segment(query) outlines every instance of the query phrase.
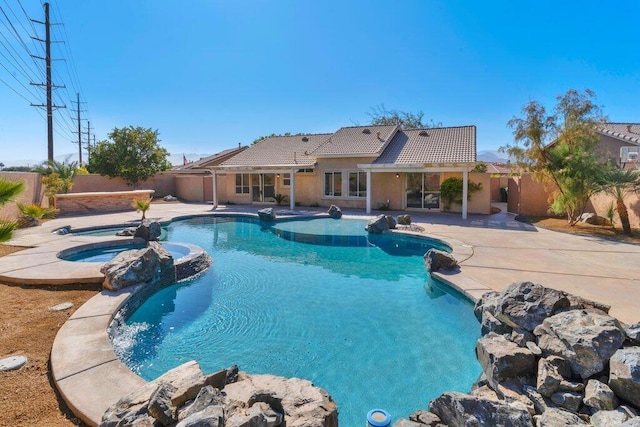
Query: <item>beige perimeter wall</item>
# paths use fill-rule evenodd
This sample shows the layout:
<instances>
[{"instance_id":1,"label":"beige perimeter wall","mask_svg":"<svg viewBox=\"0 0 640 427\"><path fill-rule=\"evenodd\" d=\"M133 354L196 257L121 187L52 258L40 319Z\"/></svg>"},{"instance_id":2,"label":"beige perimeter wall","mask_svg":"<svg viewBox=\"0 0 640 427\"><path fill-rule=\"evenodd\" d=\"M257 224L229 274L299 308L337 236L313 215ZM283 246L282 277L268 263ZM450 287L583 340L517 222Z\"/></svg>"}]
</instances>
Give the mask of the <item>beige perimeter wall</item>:
<instances>
[{"instance_id":1,"label":"beige perimeter wall","mask_svg":"<svg viewBox=\"0 0 640 427\"><path fill-rule=\"evenodd\" d=\"M98 192L123 191L140 190L154 190L154 197L163 197L167 195L175 195L174 175L162 173L150 177L147 181L143 181L138 184L137 188L127 185L125 181L119 177L113 178L96 174L79 175L74 178L74 182L71 193Z\"/></svg>"},{"instance_id":2,"label":"beige perimeter wall","mask_svg":"<svg viewBox=\"0 0 640 427\"><path fill-rule=\"evenodd\" d=\"M21 181L25 183L25 189L18 197L16 201L23 204L42 204L44 198L44 193L41 184L40 175L32 172L0 172L0 178L12 181ZM0 208L0 218L7 219L15 219L19 217L19 212L14 202L10 202L1 207ZM45 204L48 201L44 200Z\"/></svg>"}]
</instances>

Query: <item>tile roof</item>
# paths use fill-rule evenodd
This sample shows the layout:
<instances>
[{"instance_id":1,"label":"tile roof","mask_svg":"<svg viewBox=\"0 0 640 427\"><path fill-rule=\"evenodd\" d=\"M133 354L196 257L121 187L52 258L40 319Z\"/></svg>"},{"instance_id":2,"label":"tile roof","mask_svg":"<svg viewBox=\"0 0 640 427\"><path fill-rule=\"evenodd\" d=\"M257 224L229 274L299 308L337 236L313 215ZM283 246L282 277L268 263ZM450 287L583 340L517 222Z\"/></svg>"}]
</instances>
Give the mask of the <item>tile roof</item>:
<instances>
[{"instance_id":1,"label":"tile roof","mask_svg":"<svg viewBox=\"0 0 640 427\"><path fill-rule=\"evenodd\" d=\"M398 128L397 126L391 125L384 126L365 126L345 127L341 128L336 132L323 144L318 147L312 154L318 157L329 156L354 156L358 155L371 156L377 156L385 147ZM378 137L378 131L380 136Z\"/></svg>"},{"instance_id":2,"label":"tile roof","mask_svg":"<svg viewBox=\"0 0 640 427\"><path fill-rule=\"evenodd\" d=\"M316 161L316 157L310 153L327 140L331 134L316 134L312 135L281 136L269 137L253 145L246 150L226 161L221 164L222 167L255 167L286 166L294 165L305 166L313 166Z\"/></svg>"},{"instance_id":3,"label":"tile roof","mask_svg":"<svg viewBox=\"0 0 640 427\"><path fill-rule=\"evenodd\" d=\"M240 146L242 147L231 148L203 158L185 165L180 165L173 168L173 170L183 170L196 169L205 167L210 166L214 166L220 163L220 160L222 160L237 153L239 153L247 149L247 146Z\"/></svg>"},{"instance_id":4,"label":"tile roof","mask_svg":"<svg viewBox=\"0 0 640 427\"><path fill-rule=\"evenodd\" d=\"M420 163L434 164L453 163L471 163L476 161L476 126L469 126L434 128L407 130L398 131L383 153L372 164L391 164L404 165Z\"/></svg>"},{"instance_id":5,"label":"tile roof","mask_svg":"<svg viewBox=\"0 0 640 427\"><path fill-rule=\"evenodd\" d=\"M601 133L605 135L611 136L630 142L637 145L640 145L640 123L605 123L605 124L598 126L597 130Z\"/></svg>"},{"instance_id":6,"label":"tile roof","mask_svg":"<svg viewBox=\"0 0 640 427\"><path fill-rule=\"evenodd\" d=\"M487 169L486 173L493 174L509 174L512 172L511 168L503 163L498 163L492 162L494 163L486 163Z\"/></svg>"}]
</instances>

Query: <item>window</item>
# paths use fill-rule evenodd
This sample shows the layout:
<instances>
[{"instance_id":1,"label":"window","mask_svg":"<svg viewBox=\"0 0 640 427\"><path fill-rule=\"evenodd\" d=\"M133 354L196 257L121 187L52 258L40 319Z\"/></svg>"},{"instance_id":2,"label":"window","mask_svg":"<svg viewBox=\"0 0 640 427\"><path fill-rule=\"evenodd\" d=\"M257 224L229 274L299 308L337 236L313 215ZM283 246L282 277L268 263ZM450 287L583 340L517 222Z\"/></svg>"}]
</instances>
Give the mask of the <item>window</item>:
<instances>
[{"instance_id":1,"label":"window","mask_svg":"<svg viewBox=\"0 0 640 427\"><path fill-rule=\"evenodd\" d=\"M282 186L285 187L289 187L291 184L291 174L289 173L284 173L282 177Z\"/></svg>"},{"instance_id":2,"label":"window","mask_svg":"<svg viewBox=\"0 0 640 427\"><path fill-rule=\"evenodd\" d=\"M325 172L324 189L324 195L331 197L342 197L342 172Z\"/></svg>"},{"instance_id":3,"label":"window","mask_svg":"<svg viewBox=\"0 0 640 427\"><path fill-rule=\"evenodd\" d=\"M362 198L366 197L366 190L367 192L366 183L366 172L349 172L349 191L348 193L349 197L358 197Z\"/></svg>"},{"instance_id":4,"label":"window","mask_svg":"<svg viewBox=\"0 0 640 427\"><path fill-rule=\"evenodd\" d=\"M307 168L303 169L298 169L297 173L314 173L314 169L312 168Z\"/></svg>"},{"instance_id":5,"label":"window","mask_svg":"<svg viewBox=\"0 0 640 427\"><path fill-rule=\"evenodd\" d=\"M236 174L235 177L235 193L238 194L249 194L250 192L250 188L249 186L250 182L249 178L249 174Z\"/></svg>"}]
</instances>

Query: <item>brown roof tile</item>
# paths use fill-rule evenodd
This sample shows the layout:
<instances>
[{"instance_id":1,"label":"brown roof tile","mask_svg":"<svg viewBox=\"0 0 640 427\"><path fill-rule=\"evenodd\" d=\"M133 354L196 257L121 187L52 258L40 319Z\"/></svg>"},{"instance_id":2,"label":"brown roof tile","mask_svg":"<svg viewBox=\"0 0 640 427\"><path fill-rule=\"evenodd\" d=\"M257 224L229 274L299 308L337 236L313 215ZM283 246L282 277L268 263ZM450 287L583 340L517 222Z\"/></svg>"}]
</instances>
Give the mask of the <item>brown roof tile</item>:
<instances>
[{"instance_id":1,"label":"brown roof tile","mask_svg":"<svg viewBox=\"0 0 640 427\"><path fill-rule=\"evenodd\" d=\"M597 130L601 133L607 135L615 137L635 144L640 146L640 123L605 123L605 124L598 126Z\"/></svg>"},{"instance_id":2,"label":"brown roof tile","mask_svg":"<svg viewBox=\"0 0 640 427\"><path fill-rule=\"evenodd\" d=\"M246 150L226 161L220 165L224 167L252 167L285 166L295 165L304 166L313 166L316 161L316 156L309 154L321 144L327 140L331 134L315 134L311 135L283 136L269 137L251 146Z\"/></svg>"},{"instance_id":3,"label":"brown roof tile","mask_svg":"<svg viewBox=\"0 0 640 427\"><path fill-rule=\"evenodd\" d=\"M398 128L397 126L390 125L386 126L366 126L344 127L335 132L330 138L316 149L312 154L318 157L329 156L354 156L358 155L371 156L376 156L384 149Z\"/></svg>"},{"instance_id":4,"label":"brown roof tile","mask_svg":"<svg viewBox=\"0 0 640 427\"><path fill-rule=\"evenodd\" d=\"M384 151L373 164L393 164L404 165L422 163L431 164L454 163L471 163L476 161L476 126L470 126L433 128L398 131Z\"/></svg>"}]
</instances>

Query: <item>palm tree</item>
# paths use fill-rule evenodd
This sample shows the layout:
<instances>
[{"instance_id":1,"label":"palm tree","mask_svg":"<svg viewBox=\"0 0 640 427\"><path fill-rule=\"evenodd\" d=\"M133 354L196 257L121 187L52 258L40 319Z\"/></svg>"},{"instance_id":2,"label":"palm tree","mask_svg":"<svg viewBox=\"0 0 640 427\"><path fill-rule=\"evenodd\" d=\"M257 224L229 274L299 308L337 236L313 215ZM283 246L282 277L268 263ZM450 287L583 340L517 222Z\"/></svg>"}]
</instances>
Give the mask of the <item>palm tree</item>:
<instances>
[{"instance_id":1,"label":"palm tree","mask_svg":"<svg viewBox=\"0 0 640 427\"><path fill-rule=\"evenodd\" d=\"M640 184L640 172L633 170L623 170L616 167L612 167L604 172L602 177L601 186L602 191L614 197L616 203L616 207L623 229L624 234L631 235L631 229L628 211L624 201L627 196L633 193Z\"/></svg>"},{"instance_id":2,"label":"palm tree","mask_svg":"<svg viewBox=\"0 0 640 427\"><path fill-rule=\"evenodd\" d=\"M133 204L132 205L136 210L136 212L142 212L142 220L146 219L146 211L150 208L151 200L152 199L147 199L145 200L134 200Z\"/></svg>"},{"instance_id":3,"label":"palm tree","mask_svg":"<svg viewBox=\"0 0 640 427\"><path fill-rule=\"evenodd\" d=\"M61 180L58 183L59 187L58 191L64 193L68 193L72 187L73 181L78 169L78 161L69 162L70 156L69 156L62 162L52 160L44 162L43 164L33 169L33 171L38 173L44 176L48 176L54 174Z\"/></svg>"},{"instance_id":4,"label":"palm tree","mask_svg":"<svg viewBox=\"0 0 640 427\"><path fill-rule=\"evenodd\" d=\"M13 182L0 178L0 207L2 206L14 198L24 190L24 182ZM17 222L15 221L0 220L0 242L8 241L11 237L13 232L17 226Z\"/></svg>"}]
</instances>

